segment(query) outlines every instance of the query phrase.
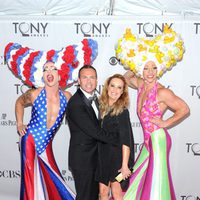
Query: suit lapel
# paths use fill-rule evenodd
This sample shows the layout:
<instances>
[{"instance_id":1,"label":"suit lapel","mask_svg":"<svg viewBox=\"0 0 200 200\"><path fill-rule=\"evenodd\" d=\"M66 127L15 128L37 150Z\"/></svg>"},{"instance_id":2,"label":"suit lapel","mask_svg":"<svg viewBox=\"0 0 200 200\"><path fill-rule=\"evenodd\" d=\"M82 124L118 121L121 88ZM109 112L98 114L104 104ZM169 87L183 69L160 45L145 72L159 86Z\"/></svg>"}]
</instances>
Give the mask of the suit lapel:
<instances>
[{"instance_id":1,"label":"suit lapel","mask_svg":"<svg viewBox=\"0 0 200 200\"><path fill-rule=\"evenodd\" d=\"M92 107L91 103L89 101L80 89L77 90L77 91L81 98L84 103L86 109L89 115L92 119L97 121L98 123L98 120L95 113L94 109Z\"/></svg>"}]
</instances>

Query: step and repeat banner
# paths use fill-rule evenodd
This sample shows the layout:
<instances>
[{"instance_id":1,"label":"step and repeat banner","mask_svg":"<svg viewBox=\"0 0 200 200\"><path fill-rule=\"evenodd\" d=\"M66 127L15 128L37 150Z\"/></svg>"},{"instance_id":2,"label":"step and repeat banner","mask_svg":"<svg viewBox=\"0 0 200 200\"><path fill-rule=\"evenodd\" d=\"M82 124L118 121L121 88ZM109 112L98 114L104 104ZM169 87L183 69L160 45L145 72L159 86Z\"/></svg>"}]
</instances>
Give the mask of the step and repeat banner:
<instances>
[{"instance_id":1,"label":"step and repeat banner","mask_svg":"<svg viewBox=\"0 0 200 200\"><path fill-rule=\"evenodd\" d=\"M200 164L200 80L200 18L187 19L183 17L158 17L154 18L150 17L104 17L100 16L64 18L62 17L11 17L7 18L1 17L0 22L0 139L0 199L5 200L15 200L19 199L20 180L20 157L18 145L19 138L16 130L15 109L15 100L29 88L13 75L5 63L3 54L5 45L9 42L15 42L19 43L23 46L27 46L36 50L48 50L52 49L59 50L66 45L77 44L84 38L92 38L98 42L98 56L92 65L97 69L98 75L98 80L97 93L101 93L104 81L107 77L116 73L125 73L125 69L119 64L115 56L115 47L119 38L123 36L126 28L131 28L132 33L150 38L158 34L162 33L164 25L167 24L183 36L185 48L185 53L182 61L177 64L172 70L168 72L159 80L162 84L171 89L188 103L191 111L190 116L178 125L170 129L169 132L172 138L172 146L170 157L172 176L176 193L177 200L200 200L200 174L199 170ZM67 122L65 119L54 140L53 145L55 157L60 170L67 184L74 190L74 183L72 175L68 168L68 149L70 136ZM131 121L135 142L135 152L137 156L143 143L143 135L140 123L136 114L136 90L129 89L131 101L130 106ZM31 108L26 108L24 119L25 123L29 123ZM77 88L76 84L67 89L73 94ZM172 112L166 112L165 117L171 116Z\"/></svg>"}]
</instances>

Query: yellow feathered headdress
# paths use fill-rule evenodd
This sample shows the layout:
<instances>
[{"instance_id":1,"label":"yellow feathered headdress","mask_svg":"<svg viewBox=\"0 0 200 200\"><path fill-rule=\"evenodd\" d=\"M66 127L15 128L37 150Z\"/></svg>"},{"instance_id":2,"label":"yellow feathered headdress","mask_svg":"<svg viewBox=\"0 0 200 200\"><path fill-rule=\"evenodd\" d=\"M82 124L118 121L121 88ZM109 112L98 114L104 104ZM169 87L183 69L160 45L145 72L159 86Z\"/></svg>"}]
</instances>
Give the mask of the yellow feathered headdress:
<instances>
[{"instance_id":1,"label":"yellow feathered headdress","mask_svg":"<svg viewBox=\"0 0 200 200\"><path fill-rule=\"evenodd\" d=\"M125 68L133 71L137 76L142 77L144 67L147 61L154 61L158 69L157 76L161 77L165 71L170 70L178 61L182 60L184 49L183 41L180 35L167 26L165 26L162 34L157 36L153 39L139 38L131 33L131 29L126 29L126 32L120 40L119 38L118 44L116 50L116 56L120 61L120 62Z\"/></svg>"}]
</instances>

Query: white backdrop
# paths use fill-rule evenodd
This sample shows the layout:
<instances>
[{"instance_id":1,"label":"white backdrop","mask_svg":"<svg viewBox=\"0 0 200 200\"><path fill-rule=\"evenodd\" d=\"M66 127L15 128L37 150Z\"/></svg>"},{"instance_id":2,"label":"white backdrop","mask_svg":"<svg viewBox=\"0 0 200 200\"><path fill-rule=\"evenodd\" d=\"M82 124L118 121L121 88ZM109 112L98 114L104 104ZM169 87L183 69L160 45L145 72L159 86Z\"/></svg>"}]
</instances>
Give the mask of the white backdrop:
<instances>
[{"instance_id":1,"label":"white backdrop","mask_svg":"<svg viewBox=\"0 0 200 200\"><path fill-rule=\"evenodd\" d=\"M5 200L14 200L19 199L20 175L20 160L17 142L18 142L14 109L16 98L28 89L18 78L14 77L4 62L3 53L5 45L9 42L17 42L25 46L38 50L61 49L64 45L77 44L85 37L90 37L98 41L99 51L98 56L93 65L97 69L99 82L97 89L100 94L104 82L107 77L115 73L123 73L126 71L116 61L114 48L118 40L124 33L126 28L130 27L133 33L145 36L151 37L157 34L161 33L163 25L167 23L175 30L181 34L184 40L186 51L182 61L169 72L162 77L160 82L174 91L179 96L187 102L191 110L191 114L187 119L177 126L169 130L173 142L170 157L172 176L176 193L177 200L200 200L200 175L199 171L200 161L200 130L198 125L200 117L200 68L199 63L200 41L200 18L196 18L185 19L182 17L127 17L80 17L21 17L1 17L0 22L0 127L0 199ZM63 176L68 184L74 189L74 182L68 167L68 155L69 133L67 123L64 121L62 126L55 138L53 145L56 160ZM135 112L136 104L136 91L131 89L130 92L131 103L130 107L131 119L135 141L135 150L137 155L143 139L143 136L139 121ZM30 117L30 109L26 109L25 120L27 124ZM72 94L76 91L76 86L72 86L69 90ZM166 117L172 113L167 112Z\"/></svg>"}]
</instances>

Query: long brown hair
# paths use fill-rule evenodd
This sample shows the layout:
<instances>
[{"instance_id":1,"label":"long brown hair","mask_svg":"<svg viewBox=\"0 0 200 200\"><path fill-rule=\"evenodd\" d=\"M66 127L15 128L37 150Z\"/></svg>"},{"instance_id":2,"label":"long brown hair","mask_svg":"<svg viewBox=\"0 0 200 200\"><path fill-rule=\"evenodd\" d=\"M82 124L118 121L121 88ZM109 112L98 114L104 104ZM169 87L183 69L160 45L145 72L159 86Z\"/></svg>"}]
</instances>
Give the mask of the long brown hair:
<instances>
[{"instance_id":1,"label":"long brown hair","mask_svg":"<svg viewBox=\"0 0 200 200\"><path fill-rule=\"evenodd\" d=\"M124 77L120 74L114 74L114 75L108 78L105 83L103 88L102 93L99 99L100 107L100 111L102 119L106 115L111 111L111 116L118 115L126 108L129 106L129 99L128 90L128 86ZM113 78L117 78L123 81L124 85L123 88L123 92L119 98L113 105L111 108L108 103L109 101L108 91L108 87L112 79L115 79Z\"/></svg>"}]
</instances>

